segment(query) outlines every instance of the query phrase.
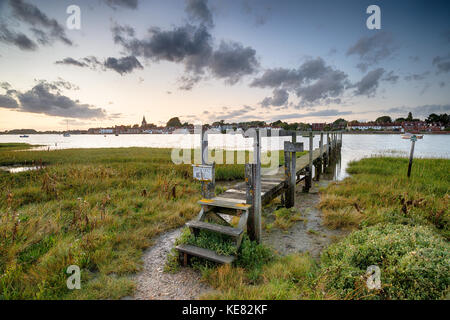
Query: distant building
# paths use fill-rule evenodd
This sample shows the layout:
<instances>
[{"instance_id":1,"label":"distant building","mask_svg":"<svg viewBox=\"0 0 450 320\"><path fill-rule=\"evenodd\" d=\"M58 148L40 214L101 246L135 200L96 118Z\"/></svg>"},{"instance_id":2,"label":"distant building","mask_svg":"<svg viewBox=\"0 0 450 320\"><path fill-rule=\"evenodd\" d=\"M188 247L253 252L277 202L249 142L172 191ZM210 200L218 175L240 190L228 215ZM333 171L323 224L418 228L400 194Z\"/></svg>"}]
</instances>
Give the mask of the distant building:
<instances>
[{"instance_id":1,"label":"distant building","mask_svg":"<svg viewBox=\"0 0 450 320\"><path fill-rule=\"evenodd\" d=\"M348 131L355 130L364 131L368 130L385 131L402 131L402 124L400 123L381 123L371 122L368 122L364 123L348 123L347 125L347 129Z\"/></svg>"},{"instance_id":2,"label":"distant building","mask_svg":"<svg viewBox=\"0 0 450 320\"><path fill-rule=\"evenodd\" d=\"M313 123L311 124L312 130L313 131L324 131L326 124L327 123Z\"/></svg>"}]
</instances>

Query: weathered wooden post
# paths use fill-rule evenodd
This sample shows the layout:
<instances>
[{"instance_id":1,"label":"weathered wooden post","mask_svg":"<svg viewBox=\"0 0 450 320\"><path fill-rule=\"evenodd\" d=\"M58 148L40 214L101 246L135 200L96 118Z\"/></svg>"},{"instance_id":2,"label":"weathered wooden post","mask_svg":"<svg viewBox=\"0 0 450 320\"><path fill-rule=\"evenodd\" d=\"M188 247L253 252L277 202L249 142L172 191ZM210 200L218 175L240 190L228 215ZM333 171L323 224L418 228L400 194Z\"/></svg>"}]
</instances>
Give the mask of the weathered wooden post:
<instances>
[{"instance_id":1,"label":"weathered wooden post","mask_svg":"<svg viewBox=\"0 0 450 320\"><path fill-rule=\"evenodd\" d=\"M312 185L312 181L313 163L313 133L311 130L308 135L309 137L309 164L306 171L305 184L304 189L303 187L303 192L308 192Z\"/></svg>"},{"instance_id":2,"label":"weathered wooden post","mask_svg":"<svg viewBox=\"0 0 450 320\"><path fill-rule=\"evenodd\" d=\"M292 143L288 141L285 141L284 144L285 169L285 175L287 183L285 194L285 205L288 209L295 205L295 197L296 175L296 152L303 152L303 143L295 143L297 142Z\"/></svg>"},{"instance_id":3,"label":"weathered wooden post","mask_svg":"<svg viewBox=\"0 0 450 320\"><path fill-rule=\"evenodd\" d=\"M324 172L323 165L324 167L323 158L323 132L320 132L320 136L319 147L320 154L316 162L316 180L319 181L320 177L320 175Z\"/></svg>"},{"instance_id":4,"label":"weathered wooden post","mask_svg":"<svg viewBox=\"0 0 450 320\"><path fill-rule=\"evenodd\" d=\"M284 196L285 196L285 204L284 202L285 207L289 208L293 206L294 198L294 196L292 190L292 186L291 179L292 173L291 169L292 167L291 162L292 164L291 157L291 152L288 151L286 142L285 141L284 152L284 160L285 174L285 178L288 183ZM295 188L294 191L295 193Z\"/></svg>"},{"instance_id":5,"label":"weathered wooden post","mask_svg":"<svg viewBox=\"0 0 450 320\"><path fill-rule=\"evenodd\" d=\"M331 145L330 134L331 133L327 132L327 167L330 163L331 153Z\"/></svg>"},{"instance_id":6,"label":"weathered wooden post","mask_svg":"<svg viewBox=\"0 0 450 320\"><path fill-rule=\"evenodd\" d=\"M247 170L251 170L251 190L253 191L252 202L252 206L249 214L247 226L247 232L250 239L259 242L261 241L261 163L260 140L260 132L257 128L253 137L254 141L253 146L253 162L251 166L247 166Z\"/></svg>"},{"instance_id":7,"label":"weathered wooden post","mask_svg":"<svg viewBox=\"0 0 450 320\"><path fill-rule=\"evenodd\" d=\"M410 178L411 171L412 169L413 157L414 153L415 143L418 139L422 139L422 136L419 136L414 135L410 136L404 136L401 138L406 139L410 139L411 143L410 155L409 160L408 168L407 177Z\"/></svg>"},{"instance_id":8,"label":"weathered wooden post","mask_svg":"<svg viewBox=\"0 0 450 320\"><path fill-rule=\"evenodd\" d=\"M208 171L212 170L213 174L211 175L211 179L205 180L207 179L201 179L201 189L202 197L206 199L212 199L215 195L215 162L211 165L208 164L208 136L204 129L202 125L200 135L201 141L201 155L202 165L198 168L202 167L204 169L198 169L203 172L199 174L204 174L206 169L208 169ZM211 167L211 169L207 168L207 167Z\"/></svg>"},{"instance_id":9,"label":"weathered wooden post","mask_svg":"<svg viewBox=\"0 0 450 320\"><path fill-rule=\"evenodd\" d=\"M415 144L416 140L411 139L411 147L409 161L407 176L409 179L410 177L412 167L413 157Z\"/></svg>"},{"instance_id":10,"label":"weathered wooden post","mask_svg":"<svg viewBox=\"0 0 450 320\"><path fill-rule=\"evenodd\" d=\"M254 190L254 184L255 170L256 164L249 163L245 165L245 172L246 192L246 204L250 204L251 205L253 204Z\"/></svg>"}]
</instances>

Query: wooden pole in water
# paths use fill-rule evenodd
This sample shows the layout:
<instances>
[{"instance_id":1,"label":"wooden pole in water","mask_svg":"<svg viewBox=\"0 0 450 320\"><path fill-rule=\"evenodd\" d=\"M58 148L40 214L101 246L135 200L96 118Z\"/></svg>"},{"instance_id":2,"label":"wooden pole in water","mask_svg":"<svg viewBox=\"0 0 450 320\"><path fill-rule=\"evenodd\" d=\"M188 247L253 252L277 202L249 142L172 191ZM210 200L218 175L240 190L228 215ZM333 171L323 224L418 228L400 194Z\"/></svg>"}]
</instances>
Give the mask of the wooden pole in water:
<instances>
[{"instance_id":1,"label":"wooden pole in water","mask_svg":"<svg viewBox=\"0 0 450 320\"><path fill-rule=\"evenodd\" d=\"M411 170L412 168L413 158L415 143L415 139L412 139L411 142L411 148L409 162L408 168L407 177L410 178Z\"/></svg>"}]
</instances>

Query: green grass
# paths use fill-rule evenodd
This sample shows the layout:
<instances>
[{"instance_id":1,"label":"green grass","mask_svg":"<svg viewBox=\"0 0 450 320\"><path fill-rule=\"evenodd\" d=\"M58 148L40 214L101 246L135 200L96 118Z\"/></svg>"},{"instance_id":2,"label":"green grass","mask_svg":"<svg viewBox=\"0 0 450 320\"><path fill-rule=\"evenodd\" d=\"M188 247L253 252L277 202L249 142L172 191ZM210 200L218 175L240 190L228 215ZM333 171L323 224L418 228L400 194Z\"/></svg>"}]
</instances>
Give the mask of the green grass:
<instances>
[{"instance_id":1,"label":"green grass","mask_svg":"<svg viewBox=\"0 0 450 320\"><path fill-rule=\"evenodd\" d=\"M320 206L324 213L325 222L329 227L354 229L381 223L389 222L416 225L429 225L449 240L450 235L449 220L450 160L442 159L415 159L410 180L406 176L409 159L385 157L376 157L350 163L348 171L353 177L332 185L325 191Z\"/></svg>"},{"instance_id":2,"label":"green grass","mask_svg":"<svg viewBox=\"0 0 450 320\"><path fill-rule=\"evenodd\" d=\"M418 159L414 161L413 173L410 179L406 179L407 159L395 158L370 158L351 163L348 170L352 176L323 190L320 206L324 213L325 224L333 228L344 228L356 230L323 251L320 261L316 262L307 254L296 254L283 257L276 256L259 264L258 268L244 265L223 266L203 269L204 279L217 290L202 297L208 299L444 299L450 295L450 246L448 242L449 196L449 186L450 159ZM381 271L382 289L369 291L365 285L367 268L371 265L377 265ZM279 209L274 215L283 222L289 216L287 209Z\"/></svg>"},{"instance_id":3,"label":"green grass","mask_svg":"<svg viewBox=\"0 0 450 320\"><path fill-rule=\"evenodd\" d=\"M39 145L32 145L25 143L0 143L0 152L9 151L23 150L33 148L33 147L37 147Z\"/></svg>"},{"instance_id":4,"label":"green grass","mask_svg":"<svg viewBox=\"0 0 450 320\"><path fill-rule=\"evenodd\" d=\"M41 162L45 169L12 174L0 171L0 299L115 299L133 292L134 285L129 276L141 269L141 258L143 250L152 244L152 238L162 232L182 225L197 214L200 208L196 203L200 196L200 184L192 180L192 168L189 164L175 166L171 161L171 149L131 148L107 149L76 149L52 151L27 151L15 152L10 145L0 147L0 165L24 165ZM71 265L78 265L82 271L82 290L69 291L66 287L66 268ZM216 180L225 179L233 180L243 177L243 165L217 165L220 176Z\"/></svg>"}]
</instances>

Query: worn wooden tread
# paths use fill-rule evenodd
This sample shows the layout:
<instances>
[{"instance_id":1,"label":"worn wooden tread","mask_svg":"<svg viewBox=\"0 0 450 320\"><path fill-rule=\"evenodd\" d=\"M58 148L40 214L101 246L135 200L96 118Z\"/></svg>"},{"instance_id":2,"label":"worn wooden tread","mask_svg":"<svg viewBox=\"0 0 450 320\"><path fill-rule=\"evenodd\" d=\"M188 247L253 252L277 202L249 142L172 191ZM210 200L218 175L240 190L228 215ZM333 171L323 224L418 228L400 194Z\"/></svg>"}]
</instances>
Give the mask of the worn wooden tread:
<instances>
[{"instance_id":1,"label":"worn wooden tread","mask_svg":"<svg viewBox=\"0 0 450 320\"><path fill-rule=\"evenodd\" d=\"M176 249L181 252L184 253L213 261L218 263L229 264L233 262L234 261L236 257L234 256L229 256L219 255L215 252L211 250L198 247L186 244L182 244L177 246Z\"/></svg>"},{"instance_id":2,"label":"worn wooden tread","mask_svg":"<svg viewBox=\"0 0 450 320\"><path fill-rule=\"evenodd\" d=\"M238 203L235 201L223 200L226 198L218 199L215 198L211 199L202 199L197 202L202 205L221 207L233 209L238 210L249 210L251 206L245 203ZM244 200L239 199L235 199L241 202Z\"/></svg>"},{"instance_id":3,"label":"worn wooden tread","mask_svg":"<svg viewBox=\"0 0 450 320\"><path fill-rule=\"evenodd\" d=\"M211 231L227 235L233 237L238 237L243 233L242 229L232 227L209 223L201 221L191 221L186 223L186 226L197 229L202 229Z\"/></svg>"}]
</instances>

